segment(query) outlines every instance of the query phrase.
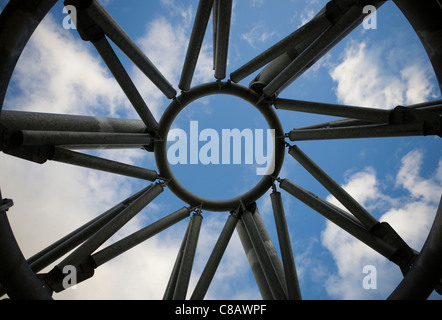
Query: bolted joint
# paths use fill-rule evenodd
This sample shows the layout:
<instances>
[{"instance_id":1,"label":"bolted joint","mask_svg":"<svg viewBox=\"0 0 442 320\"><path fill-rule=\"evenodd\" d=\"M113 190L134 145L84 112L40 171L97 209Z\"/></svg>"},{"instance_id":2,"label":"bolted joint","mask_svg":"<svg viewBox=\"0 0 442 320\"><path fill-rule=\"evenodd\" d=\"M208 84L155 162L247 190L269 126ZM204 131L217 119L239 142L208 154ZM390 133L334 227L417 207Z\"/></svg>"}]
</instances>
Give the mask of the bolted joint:
<instances>
[{"instance_id":1,"label":"bolted joint","mask_svg":"<svg viewBox=\"0 0 442 320\"><path fill-rule=\"evenodd\" d=\"M387 222L380 222L373 226L370 231L372 234L383 240L397 249L388 259L393 262L399 266L401 270L404 275L408 272L417 255L415 251L407 245L407 244L396 232Z\"/></svg>"},{"instance_id":2,"label":"bolted joint","mask_svg":"<svg viewBox=\"0 0 442 320\"><path fill-rule=\"evenodd\" d=\"M69 5L73 6L78 10L76 11L77 17L73 20L76 21L76 27L79 34L83 41L88 41L95 42L99 40L104 37L104 33L96 24L89 15L86 10L89 8L93 1L91 0L67 0L64 2L65 6Z\"/></svg>"},{"instance_id":3,"label":"bolted joint","mask_svg":"<svg viewBox=\"0 0 442 320\"><path fill-rule=\"evenodd\" d=\"M439 114L434 112L417 109L410 108L408 107L398 106L391 111L389 120L390 124L412 123L421 122L423 125L423 135L437 135L441 136L442 132L441 126L442 128L441 118Z\"/></svg>"},{"instance_id":4,"label":"bolted joint","mask_svg":"<svg viewBox=\"0 0 442 320\"><path fill-rule=\"evenodd\" d=\"M96 267L92 257L89 257L77 266L73 266L67 265L62 268L58 266L54 267L50 272L45 275L43 275L42 280L46 286L54 292L60 292L69 288L92 277L94 275L95 267Z\"/></svg>"}]
</instances>

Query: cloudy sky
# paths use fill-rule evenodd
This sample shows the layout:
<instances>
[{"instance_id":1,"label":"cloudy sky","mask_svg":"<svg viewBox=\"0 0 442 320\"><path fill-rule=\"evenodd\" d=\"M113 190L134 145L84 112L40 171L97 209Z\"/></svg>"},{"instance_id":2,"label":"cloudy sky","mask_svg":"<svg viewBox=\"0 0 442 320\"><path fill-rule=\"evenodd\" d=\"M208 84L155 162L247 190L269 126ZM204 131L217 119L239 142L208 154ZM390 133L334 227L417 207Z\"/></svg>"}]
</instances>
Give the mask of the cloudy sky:
<instances>
[{"instance_id":1,"label":"cloudy sky","mask_svg":"<svg viewBox=\"0 0 442 320\"><path fill-rule=\"evenodd\" d=\"M389 222L412 248L419 250L424 242L440 200L442 188L442 151L440 139L435 137L403 138L301 142L297 145L378 219ZM285 98L390 109L398 106L440 99L440 91L425 52L406 20L391 2L377 12L377 30L367 30L359 27L279 96ZM38 28L19 61L3 109L116 117L137 119L137 115L91 44L82 41L75 30L63 28L64 12L59 2ZM38 165L0 154L0 179L3 196L14 200L15 205L8 214L16 236L27 258L145 186L143 181L51 162ZM302 294L305 299L385 299L401 280L401 273L396 266L282 191L283 198ZM186 220L97 269L92 279L54 297L61 299L161 299L187 225ZM197 5L197 1L160 0L150 1L132 0L129 8L126 1L108 0L102 2L105 7L172 84L177 88ZM325 5L327 1L285 0L235 0L233 10L227 74L233 71L308 21ZM248 189L258 180L251 166L220 166L189 165L173 167L177 176L188 188L209 197L229 197ZM202 129L245 128L266 128L258 113L235 100L207 98L198 102L180 115L174 126L188 129L189 121L198 121ZM207 296L212 299L259 299L260 295L238 237L235 232ZM189 293L191 293L227 217L225 213L205 212ZM168 189L109 241L115 241L184 206ZM117 50L120 57L153 114L159 119L170 101L135 67ZM295 160L287 156L280 177L289 179L333 203L340 205ZM213 81L211 26L210 22L192 85ZM101 156L152 169L156 169L153 155L141 150L96 151ZM329 117L282 111L277 112L286 132L294 128L334 120ZM277 238L268 193L256 203L275 243ZM377 271L377 290L365 290L362 285L365 265L375 266ZM239 83L246 87L255 74ZM2 10L8 1L0 0Z\"/></svg>"}]
</instances>

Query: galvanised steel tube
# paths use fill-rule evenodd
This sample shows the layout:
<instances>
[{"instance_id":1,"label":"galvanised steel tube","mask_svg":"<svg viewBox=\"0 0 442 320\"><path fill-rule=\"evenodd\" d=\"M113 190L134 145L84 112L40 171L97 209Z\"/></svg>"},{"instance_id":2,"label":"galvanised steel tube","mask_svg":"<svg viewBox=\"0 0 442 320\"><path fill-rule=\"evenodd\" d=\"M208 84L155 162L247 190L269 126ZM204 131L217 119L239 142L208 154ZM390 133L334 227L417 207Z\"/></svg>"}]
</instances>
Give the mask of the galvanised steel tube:
<instances>
[{"instance_id":1,"label":"galvanised steel tube","mask_svg":"<svg viewBox=\"0 0 442 320\"><path fill-rule=\"evenodd\" d=\"M142 148L149 145L153 142L152 136L147 133L141 134L119 133L91 132L49 131L20 130L13 133L10 141L12 145L29 146L42 146L46 145L55 146L64 146L68 148L77 149L113 148Z\"/></svg>"},{"instance_id":2,"label":"galvanised steel tube","mask_svg":"<svg viewBox=\"0 0 442 320\"><path fill-rule=\"evenodd\" d=\"M294 260L292 248L285 215L284 209L280 192L275 191L270 194L272 206L274 214L275 223L277 231L284 270L288 295L288 299L293 300L301 300L302 298L301 292L299 287L299 283Z\"/></svg>"},{"instance_id":3,"label":"galvanised steel tube","mask_svg":"<svg viewBox=\"0 0 442 320\"><path fill-rule=\"evenodd\" d=\"M189 42L186 56L181 75L181 78L179 84L179 88L184 91L188 91L190 88L192 80L197 63L203 41L212 9L214 4L214 0L200 0L195 19L193 27L191 36Z\"/></svg>"},{"instance_id":4,"label":"galvanised steel tube","mask_svg":"<svg viewBox=\"0 0 442 320\"><path fill-rule=\"evenodd\" d=\"M352 197L337 183L332 179L302 151L296 146L289 146L289 154L293 156L298 162L340 202L364 225L370 230L370 229L379 222L372 216Z\"/></svg>"},{"instance_id":5,"label":"galvanised steel tube","mask_svg":"<svg viewBox=\"0 0 442 320\"><path fill-rule=\"evenodd\" d=\"M190 227L185 246L178 276L174 293L173 298L175 300L185 300L187 292L191 274L198 241L201 226L203 217L200 213L195 213L191 218L190 223Z\"/></svg>"},{"instance_id":6,"label":"galvanised steel tube","mask_svg":"<svg viewBox=\"0 0 442 320\"><path fill-rule=\"evenodd\" d=\"M206 293L215 274L221 260L237 224L238 218L236 214L230 214L214 248L203 271L197 284L191 297L191 300L200 300L204 299Z\"/></svg>"},{"instance_id":7,"label":"galvanised steel tube","mask_svg":"<svg viewBox=\"0 0 442 320\"><path fill-rule=\"evenodd\" d=\"M363 13L362 6L354 1L356 4L351 7L328 29L316 40L302 52L281 72L268 84L263 89L263 95L268 98L276 96L290 84L311 67L310 66L317 61L336 45L340 41L362 22L365 15ZM376 6L380 6L384 1L377 1Z\"/></svg>"},{"instance_id":8,"label":"galvanised steel tube","mask_svg":"<svg viewBox=\"0 0 442 320\"><path fill-rule=\"evenodd\" d=\"M264 300L272 300L274 299L268 283L265 277L257 256L256 252L254 248L244 225L243 221L240 219L237 224L236 229L244 250L249 263L256 282L261 295Z\"/></svg>"},{"instance_id":9,"label":"galvanised steel tube","mask_svg":"<svg viewBox=\"0 0 442 320\"><path fill-rule=\"evenodd\" d=\"M102 58L131 103L146 126L148 132L152 133L156 131L158 127L158 123L154 117L143 99L115 53L104 35L100 40L91 42L95 47Z\"/></svg>"},{"instance_id":10,"label":"galvanised steel tube","mask_svg":"<svg viewBox=\"0 0 442 320\"><path fill-rule=\"evenodd\" d=\"M142 194L143 190L141 190L118 204L92 220L77 229L28 259L27 260L34 272L39 272L50 264L63 256L86 240L100 229L117 215L133 201Z\"/></svg>"},{"instance_id":11,"label":"galvanised steel tube","mask_svg":"<svg viewBox=\"0 0 442 320\"><path fill-rule=\"evenodd\" d=\"M268 254L274 267L275 271L287 297L287 291L286 280L284 272L284 268L268 231L260 214L258 208L251 210L255 213L251 214L253 218L262 240L265 245Z\"/></svg>"},{"instance_id":12,"label":"galvanised steel tube","mask_svg":"<svg viewBox=\"0 0 442 320\"><path fill-rule=\"evenodd\" d=\"M143 121L139 120L134 120L98 117L61 114L43 113L19 111L3 110L0 116L0 123L10 130L24 130L47 131L62 131L85 132L100 132L123 133L145 133L147 128Z\"/></svg>"},{"instance_id":13,"label":"galvanised steel tube","mask_svg":"<svg viewBox=\"0 0 442 320\"><path fill-rule=\"evenodd\" d=\"M220 81L226 77L226 72L228 53L230 34L231 16L232 12L233 0L223 0L218 2L218 11L216 35L216 41L215 64L215 78Z\"/></svg>"},{"instance_id":14,"label":"galvanised steel tube","mask_svg":"<svg viewBox=\"0 0 442 320\"><path fill-rule=\"evenodd\" d=\"M424 122L415 122L413 123L378 125L366 125L351 127L340 127L317 129L295 129L289 132L288 136L291 141L322 140L341 139L377 138L393 137L414 136L426 136Z\"/></svg>"},{"instance_id":15,"label":"galvanised steel tube","mask_svg":"<svg viewBox=\"0 0 442 320\"><path fill-rule=\"evenodd\" d=\"M274 45L236 70L230 74L230 78L233 82L237 83L270 62L283 55L287 55L288 59L288 52L293 50L293 54L298 51L303 51L310 43L316 39L331 26L331 22L327 18L323 10L314 17L314 18L291 34ZM272 64L265 68L265 73L269 75L280 72L279 68ZM265 82L268 77L260 73L254 81L258 81Z\"/></svg>"},{"instance_id":16,"label":"galvanised steel tube","mask_svg":"<svg viewBox=\"0 0 442 320\"><path fill-rule=\"evenodd\" d=\"M274 102L275 109L280 109L327 115L348 118L365 120L378 122L389 123L391 111L387 110L371 108L352 106L341 105L295 100L277 98Z\"/></svg>"},{"instance_id":17,"label":"galvanised steel tube","mask_svg":"<svg viewBox=\"0 0 442 320\"><path fill-rule=\"evenodd\" d=\"M346 216L341 214L331 206L326 204L325 200L319 198L319 197L286 179L282 179L280 182L280 187L287 192L338 226L385 257L390 259L393 255L398 250L379 238L370 233L367 229Z\"/></svg>"},{"instance_id":18,"label":"galvanised steel tube","mask_svg":"<svg viewBox=\"0 0 442 320\"><path fill-rule=\"evenodd\" d=\"M143 209L163 191L163 187L161 183L155 183L145 188L143 193L126 207L121 213L116 216L98 231L92 235L89 239L78 248L55 267L62 271L64 266L69 265L77 266L80 264L113 235Z\"/></svg>"},{"instance_id":19,"label":"galvanised steel tube","mask_svg":"<svg viewBox=\"0 0 442 320\"><path fill-rule=\"evenodd\" d=\"M187 242L187 238L189 233L190 227L190 222L187 227L180 247L171 273L163 298L163 300L172 300L174 295L175 290L179 272L181 267L183 255L184 250Z\"/></svg>"},{"instance_id":20,"label":"galvanised steel tube","mask_svg":"<svg viewBox=\"0 0 442 320\"><path fill-rule=\"evenodd\" d=\"M420 253L401 282L387 299L391 300L407 299L408 300L427 299L436 286L442 279L442 200L441 198L437 213L429 234Z\"/></svg>"},{"instance_id":21,"label":"galvanised steel tube","mask_svg":"<svg viewBox=\"0 0 442 320\"><path fill-rule=\"evenodd\" d=\"M176 91L173 87L142 51L98 1L94 0L87 1L80 1L80 11L84 5L87 13L90 17L97 25L133 62L164 94L167 98L171 99L176 96ZM71 4L76 5L78 1L65 1L65 4Z\"/></svg>"},{"instance_id":22,"label":"galvanised steel tube","mask_svg":"<svg viewBox=\"0 0 442 320\"><path fill-rule=\"evenodd\" d=\"M54 147L54 155L49 159L51 160L68 164L112 173L145 180L154 181L159 177L156 171L150 170L143 168L118 162L89 155L57 147Z\"/></svg>"},{"instance_id":23,"label":"galvanised steel tube","mask_svg":"<svg viewBox=\"0 0 442 320\"><path fill-rule=\"evenodd\" d=\"M92 259L96 267L97 267L107 262L150 238L172 226L190 215L190 208L184 207L157 221L146 227L141 229L103 249L92 255Z\"/></svg>"},{"instance_id":24,"label":"galvanised steel tube","mask_svg":"<svg viewBox=\"0 0 442 320\"><path fill-rule=\"evenodd\" d=\"M273 298L277 300L286 300L287 298L282 285L276 271L271 258L268 252L265 244L262 238L250 211L245 210L241 215L241 219L243 222L256 253L259 263L260 264L267 282L271 291Z\"/></svg>"}]
</instances>

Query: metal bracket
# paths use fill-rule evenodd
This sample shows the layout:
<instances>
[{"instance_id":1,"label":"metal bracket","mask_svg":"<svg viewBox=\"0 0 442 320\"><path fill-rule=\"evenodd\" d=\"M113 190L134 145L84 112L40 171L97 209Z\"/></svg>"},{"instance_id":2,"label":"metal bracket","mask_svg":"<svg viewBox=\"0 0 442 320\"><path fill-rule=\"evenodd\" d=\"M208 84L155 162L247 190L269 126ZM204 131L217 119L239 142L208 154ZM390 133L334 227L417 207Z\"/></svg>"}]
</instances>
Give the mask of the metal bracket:
<instances>
[{"instance_id":1,"label":"metal bracket","mask_svg":"<svg viewBox=\"0 0 442 320\"><path fill-rule=\"evenodd\" d=\"M425 135L437 135L441 136L442 132L442 125L441 118L439 114L434 112L411 108L408 107L398 106L391 111L390 116L390 124L410 123L419 122L423 123L424 128L423 129Z\"/></svg>"},{"instance_id":2,"label":"metal bracket","mask_svg":"<svg viewBox=\"0 0 442 320\"><path fill-rule=\"evenodd\" d=\"M387 222L380 222L373 227L370 231L371 233L387 242L388 243L393 245L397 249L389 259L400 267L401 270L404 275L406 274L417 256L416 252L411 248L407 244L396 232Z\"/></svg>"},{"instance_id":3,"label":"metal bracket","mask_svg":"<svg viewBox=\"0 0 442 320\"><path fill-rule=\"evenodd\" d=\"M12 199L4 199L1 201L0 208L0 212L6 211L5 212L9 210L9 208L13 206L14 204Z\"/></svg>"}]
</instances>

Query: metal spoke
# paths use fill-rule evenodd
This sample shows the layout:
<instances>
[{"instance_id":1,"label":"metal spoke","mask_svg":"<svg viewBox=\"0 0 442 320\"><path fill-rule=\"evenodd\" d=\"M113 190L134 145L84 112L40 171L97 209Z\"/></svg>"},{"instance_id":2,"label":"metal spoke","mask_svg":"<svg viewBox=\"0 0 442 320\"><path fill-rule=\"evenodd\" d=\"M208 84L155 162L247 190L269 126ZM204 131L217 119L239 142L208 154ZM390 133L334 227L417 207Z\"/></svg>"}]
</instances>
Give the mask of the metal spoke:
<instances>
[{"instance_id":1,"label":"metal spoke","mask_svg":"<svg viewBox=\"0 0 442 320\"><path fill-rule=\"evenodd\" d=\"M195 255L197 245L202 221L202 216L198 212L191 217L189 230L186 241L185 247L184 247L182 259L179 271L173 296L173 300L184 300L186 297Z\"/></svg>"},{"instance_id":2,"label":"metal spoke","mask_svg":"<svg viewBox=\"0 0 442 320\"><path fill-rule=\"evenodd\" d=\"M364 225L369 229L370 229L379 222L373 217L353 198L337 183L332 179L304 153L296 146L289 146L289 154L293 156L298 162L340 202Z\"/></svg>"},{"instance_id":3,"label":"metal spoke","mask_svg":"<svg viewBox=\"0 0 442 320\"><path fill-rule=\"evenodd\" d=\"M298 52L302 51L331 26L331 23L328 19L325 13L325 10L321 10L314 18L291 34L236 70L230 74L230 78L232 81L237 83L262 67L271 62L273 62L268 66L254 79L252 83L264 83L266 84L288 64ZM277 63L275 59L279 60Z\"/></svg>"},{"instance_id":4,"label":"metal spoke","mask_svg":"<svg viewBox=\"0 0 442 320\"><path fill-rule=\"evenodd\" d=\"M262 268L264 275L274 299L283 300L287 299L283 286L268 251L259 231L256 223L250 211L244 210L241 216L241 220L242 220L246 229L248 235L254 248L259 262Z\"/></svg>"},{"instance_id":5,"label":"metal spoke","mask_svg":"<svg viewBox=\"0 0 442 320\"><path fill-rule=\"evenodd\" d=\"M34 272L38 272L57 260L82 243L94 234L116 216L132 202L140 196L145 190L141 190L113 207L105 212L54 243L38 253L27 259L27 261Z\"/></svg>"},{"instance_id":6,"label":"metal spoke","mask_svg":"<svg viewBox=\"0 0 442 320\"><path fill-rule=\"evenodd\" d=\"M148 132L153 133L158 129L158 123L154 117L143 99L112 48L104 35L100 40L92 42L95 47L122 89L137 112L140 117L146 125Z\"/></svg>"},{"instance_id":7,"label":"metal spoke","mask_svg":"<svg viewBox=\"0 0 442 320\"><path fill-rule=\"evenodd\" d=\"M286 282L288 297L291 300L299 300L302 298L297 274L289 235L281 194L275 190L270 194L278 236L284 271Z\"/></svg>"},{"instance_id":8,"label":"metal spoke","mask_svg":"<svg viewBox=\"0 0 442 320\"><path fill-rule=\"evenodd\" d=\"M184 91L188 91L189 90L197 63L207 26L214 3L214 0L200 0L195 19L191 36L189 43L187 52L183 68L179 85L179 88Z\"/></svg>"},{"instance_id":9,"label":"metal spoke","mask_svg":"<svg viewBox=\"0 0 442 320\"><path fill-rule=\"evenodd\" d=\"M99 28L98 32L104 32L133 62L164 94L167 98L171 99L176 96L176 91L173 87L149 59L119 25L98 1L94 0L67 0L64 5L73 5L77 7L78 11L79 19L81 23L80 16L86 13L89 19L92 19L93 23Z\"/></svg>"},{"instance_id":10,"label":"metal spoke","mask_svg":"<svg viewBox=\"0 0 442 320\"><path fill-rule=\"evenodd\" d=\"M405 110L409 111L413 109L424 111L427 111L426 116L427 120L430 114L427 112L432 112L431 117L435 119L431 121L433 122L435 121L437 117L436 114L442 115L442 103L441 100L431 101L408 106L406 107L402 107L390 110L389 123L396 117L392 114L402 112ZM375 122L371 121L351 119L341 119L333 121L297 128L297 130L317 129L326 128L349 127L365 126L377 124ZM276 99L277 101L283 99ZM283 106L281 109L285 109ZM421 116L421 122L423 119Z\"/></svg>"},{"instance_id":11,"label":"metal spoke","mask_svg":"<svg viewBox=\"0 0 442 320\"><path fill-rule=\"evenodd\" d=\"M45 277L46 281L51 284L52 288L56 293L65 289L59 282L64 267L68 265L76 267L79 279L79 281L84 280L92 276L94 272L94 267L89 258L92 253L96 250L153 200L163 191L163 187L161 183L156 183L145 188L143 193L136 199L132 202L118 215L111 220L98 231L92 235L89 239L51 270Z\"/></svg>"},{"instance_id":12,"label":"metal spoke","mask_svg":"<svg viewBox=\"0 0 442 320\"><path fill-rule=\"evenodd\" d=\"M294 60L269 83L263 89L263 96L268 98L276 96L290 84L306 71L316 62L330 50L356 27L361 24L365 16L362 9L362 5L354 3L350 7L343 2L329 2L325 9L330 14L335 14L338 12L345 12L333 18L333 25L328 29L317 39L303 51L299 53ZM378 7L386 1L376 1L375 5Z\"/></svg>"},{"instance_id":13,"label":"metal spoke","mask_svg":"<svg viewBox=\"0 0 442 320\"><path fill-rule=\"evenodd\" d=\"M97 252L92 255L92 259L96 268L130 249L163 231L189 216L192 208L184 207L161 219L144 228L143 228L128 236Z\"/></svg>"},{"instance_id":14,"label":"metal spoke","mask_svg":"<svg viewBox=\"0 0 442 320\"><path fill-rule=\"evenodd\" d=\"M200 300L204 299L204 297L215 274L221 260L229 242L237 224L238 218L236 214L230 214L214 248L204 269L197 284L191 297L191 300Z\"/></svg>"},{"instance_id":15,"label":"metal spoke","mask_svg":"<svg viewBox=\"0 0 442 320\"><path fill-rule=\"evenodd\" d=\"M273 296L264 274L263 270L258 260L256 251L253 246L249 236L244 225L243 221L240 219L237 224L236 229L244 250L249 263L256 282L261 295L264 300L274 300Z\"/></svg>"},{"instance_id":16,"label":"metal spoke","mask_svg":"<svg viewBox=\"0 0 442 320\"><path fill-rule=\"evenodd\" d=\"M344 230L362 242L366 244L390 260L396 250L396 249L387 243L376 237L369 232L366 227L365 227L351 219L346 215L334 208L329 203L301 187L286 179L282 179L280 182L280 187L287 192L307 205Z\"/></svg>"},{"instance_id":17,"label":"metal spoke","mask_svg":"<svg viewBox=\"0 0 442 320\"><path fill-rule=\"evenodd\" d=\"M21 130L13 132L8 140L8 144L15 146L63 146L67 148L75 149L132 148L143 148L153 143L152 135L148 134L111 133L95 132L80 132L58 131L45 131Z\"/></svg>"},{"instance_id":18,"label":"metal spoke","mask_svg":"<svg viewBox=\"0 0 442 320\"><path fill-rule=\"evenodd\" d=\"M216 42L215 57L215 78L220 81L226 77L226 71L227 63L230 32L231 18L233 2L232 0L218 0L217 2L218 6L217 11Z\"/></svg>"},{"instance_id":19,"label":"metal spoke","mask_svg":"<svg viewBox=\"0 0 442 320\"><path fill-rule=\"evenodd\" d=\"M172 300L174 295L178 278L178 274L179 274L183 258L183 255L187 240L191 224L189 223L187 227L180 247L171 273L163 298L163 300Z\"/></svg>"},{"instance_id":20,"label":"metal spoke","mask_svg":"<svg viewBox=\"0 0 442 320\"><path fill-rule=\"evenodd\" d=\"M283 99L278 98L274 102L275 109L280 109L303 112L341 117L379 122L389 123L391 113L389 110L361 107L322 103L295 100Z\"/></svg>"},{"instance_id":21,"label":"metal spoke","mask_svg":"<svg viewBox=\"0 0 442 320\"><path fill-rule=\"evenodd\" d=\"M118 162L93 156L72 151L56 147L54 149L54 153L50 160L83 167L112 173L126 176L151 181L155 181L158 177L157 171L155 171Z\"/></svg>"},{"instance_id":22,"label":"metal spoke","mask_svg":"<svg viewBox=\"0 0 442 320\"><path fill-rule=\"evenodd\" d=\"M119 119L113 118L86 116L61 114L45 113L3 110L0 117L0 124L11 130L56 131L91 132L127 133L145 133L147 128L143 121L137 120Z\"/></svg>"},{"instance_id":23,"label":"metal spoke","mask_svg":"<svg viewBox=\"0 0 442 320\"><path fill-rule=\"evenodd\" d=\"M423 123L416 122L418 123L385 125L365 125L353 127L323 128L325 129L308 129L304 130L300 129L295 129L289 132L288 136L291 141L319 140L340 139L376 138L394 137L417 136L423 136L427 135Z\"/></svg>"}]
</instances>

